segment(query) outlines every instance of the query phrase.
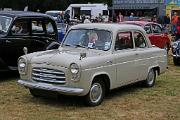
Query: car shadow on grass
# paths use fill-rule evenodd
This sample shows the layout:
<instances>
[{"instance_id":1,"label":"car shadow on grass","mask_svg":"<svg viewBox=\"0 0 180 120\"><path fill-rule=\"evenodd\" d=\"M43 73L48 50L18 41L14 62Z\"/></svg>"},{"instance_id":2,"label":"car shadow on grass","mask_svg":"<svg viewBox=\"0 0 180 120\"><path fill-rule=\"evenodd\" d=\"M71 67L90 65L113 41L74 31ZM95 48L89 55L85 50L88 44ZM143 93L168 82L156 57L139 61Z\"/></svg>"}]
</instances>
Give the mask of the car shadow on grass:
<instances>
[{"instance_id":1,"label":"car shadow on grass","mask_svg":"<svg viewBox=\"0 0 180 120\"><path fill-rule=\"evenodd\" d=\"M13 80L17 80L19 77L19 75L17 71L9 71L5 72L0 72L0 83L3 82L5 82Z\"/></svg>"},{"instance_id":2,"label":"car shadow on grass","mask_svg":"<svg viewBox=\"0 0 180 120\"><path fill-rule=\"evenodd\" d=\"M43 96L35 97L31 96L30 92L29 95L30 96L32 97L29 97L28 101L31 102L35 103L35 104L39 103L37 104L44 104L49 106L58 107L88 107L84 104L84 100L83 97L73 96L71 96L61 95L54 92L44 91L42 91L41 95ZM137 91L138 90L143 89L143 88L141 83L138 83L134 84L118 88L118 89L113 90L106 95L104 101L106 101L107 99L107 101L112 99L116 97L123 97L123 95L130 94Z\"/></svg>"},{"instance_id":3,"label":"car shadow on grass","mask_svg":"<svg viewBox=\"0 0 180 120\"><path fill-rule=\"evenodd\" d=\"M36 95L36 97L32 96L31 96L30 92L28 95L29 95L28 99L29 97L28 101L36 104L38 103L39 104L47 105L53 107L51 106L56 107L74 107L72 106L79 107L83 107L85 106L83 100L83 98L81 97L76 96L72 96L62 95L55 92L46 91L42 91L41 95L37 97Z\"/></svg>"}]
</instances>

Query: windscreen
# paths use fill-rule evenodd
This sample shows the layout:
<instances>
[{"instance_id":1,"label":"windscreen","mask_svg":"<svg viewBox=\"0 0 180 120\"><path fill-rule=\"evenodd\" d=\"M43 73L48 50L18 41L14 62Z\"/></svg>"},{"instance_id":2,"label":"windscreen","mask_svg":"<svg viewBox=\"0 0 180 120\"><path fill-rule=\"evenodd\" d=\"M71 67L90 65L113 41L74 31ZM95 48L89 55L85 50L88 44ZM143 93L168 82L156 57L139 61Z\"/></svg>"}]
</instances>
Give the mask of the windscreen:
<instances>
[{"instance_id":1,"label":"windscreen","mask_svg":"<svg viewBox=\"0 0 180 120\"><path fill-rule=\"evenodd\" d=\"M111 32L104 30L98 30L90 29L92 30L83 29L79 29L77 30L70 30L65 39L64 40L64 41L62 45L65 46L80 47L93 49L102 50L109 50L111 46L111 42L112 40L111 36Z\"/></svg>"},{"instance_id":2,"label":"windscreen","mask_svg":"<svg viewBox=\"0 0 180 120\"><path fill-rule=\"evenodd\" d=\"M0 15L0 34L7 33L8 30L12 21L12 18L11 17L3 16Z\"/></svg>"}]
</instances>

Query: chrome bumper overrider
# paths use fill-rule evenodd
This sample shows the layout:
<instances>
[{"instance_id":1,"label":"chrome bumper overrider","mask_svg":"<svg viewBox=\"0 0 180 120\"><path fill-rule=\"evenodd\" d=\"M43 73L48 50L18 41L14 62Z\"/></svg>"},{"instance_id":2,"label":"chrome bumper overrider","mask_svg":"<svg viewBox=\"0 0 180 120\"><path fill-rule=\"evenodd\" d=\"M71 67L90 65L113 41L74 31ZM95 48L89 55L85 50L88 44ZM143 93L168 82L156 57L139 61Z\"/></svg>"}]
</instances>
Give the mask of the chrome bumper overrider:
<instances>
[{"instance_id":1,"label":"chrome bumper overrider","mask_svg":"<svg viewBox=\"0 0 180 120\"><path fill-rule=\"evenodd\" d=\"M40 89L45 90L54 91L67 95L81 95L79 94L83 93L84 89L78 88L74 88L66 87L55 85L45 83L41 83L25 80L18 80L18 84L20 84L22 86L29 88Z\"/></svg>"}]
</instances>

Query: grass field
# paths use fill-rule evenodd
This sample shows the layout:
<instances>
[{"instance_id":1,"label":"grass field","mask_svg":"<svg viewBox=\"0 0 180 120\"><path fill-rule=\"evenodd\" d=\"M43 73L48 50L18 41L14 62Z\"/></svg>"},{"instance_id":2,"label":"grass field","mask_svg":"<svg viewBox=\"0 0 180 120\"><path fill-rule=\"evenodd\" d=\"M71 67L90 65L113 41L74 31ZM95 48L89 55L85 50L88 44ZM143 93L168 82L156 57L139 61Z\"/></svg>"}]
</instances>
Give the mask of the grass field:
<instances>
[{"instance_id":1,"label":"grass field","mask_svg":"<svg viewBox=\"0 0 180 120\"><path fill-rule=\"evenodd\" d=\"M156 85L152 88L144 88L138 85L133 85L121 88L114 90L107 96L105 98L104 102L100 106L94 107L85 107L82 101L82 98L74 97L60 96L57 98L35 98L31 96L28 90L21 87L17 85L18 74L12 73L1 73L0 82L0 120L62 120L110 120L180 120L180 66L178 67L173 65L172 60L169 60L169 68L167 72L157 77Z\"/></svg>"}]
</instances>

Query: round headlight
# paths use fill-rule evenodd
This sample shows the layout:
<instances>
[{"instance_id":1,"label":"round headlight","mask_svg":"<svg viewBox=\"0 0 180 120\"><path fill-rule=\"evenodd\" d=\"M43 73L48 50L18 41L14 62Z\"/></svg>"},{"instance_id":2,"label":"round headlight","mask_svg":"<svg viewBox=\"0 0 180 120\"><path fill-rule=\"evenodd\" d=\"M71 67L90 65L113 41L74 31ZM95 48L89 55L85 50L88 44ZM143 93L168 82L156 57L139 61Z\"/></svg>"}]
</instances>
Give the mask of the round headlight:
<instances>
[{"instance_id":1,"label":"round headlight","mask_svg":"<svg viewBox=\"0 0 180 120\"><path fill-rule=\"evenodd\" d=\"M79 71L79 67L76 63L72 63L70 66L70 70L72 74L77 74Z\"/></svg>"},{"instance_id":2,"label":"round headlight","mask_svg":"<svg viewBox=\"0 0 180 120\"><path fill-rule=\"evenodd\" d=\"M26 70L26 60L24 58L20 58L18 61L18 70L20 74L25 74Z\"/></svg>"}]
</instances>

